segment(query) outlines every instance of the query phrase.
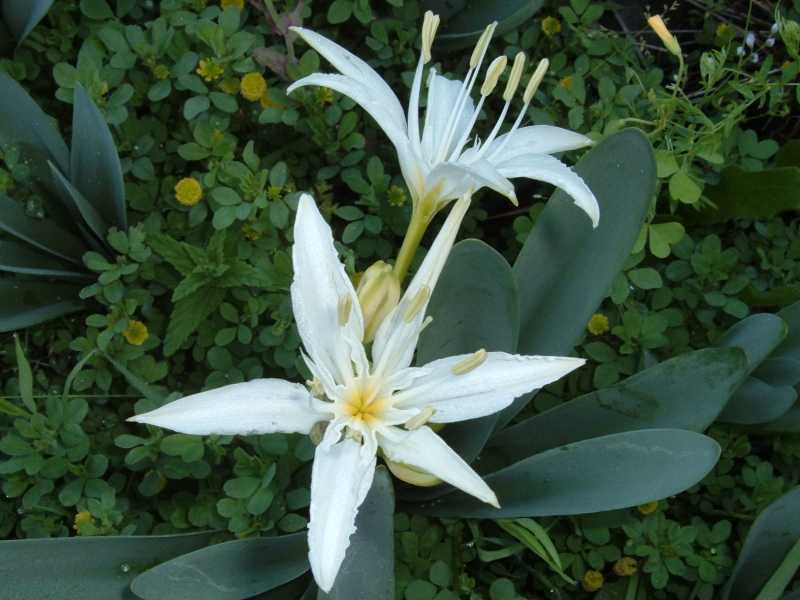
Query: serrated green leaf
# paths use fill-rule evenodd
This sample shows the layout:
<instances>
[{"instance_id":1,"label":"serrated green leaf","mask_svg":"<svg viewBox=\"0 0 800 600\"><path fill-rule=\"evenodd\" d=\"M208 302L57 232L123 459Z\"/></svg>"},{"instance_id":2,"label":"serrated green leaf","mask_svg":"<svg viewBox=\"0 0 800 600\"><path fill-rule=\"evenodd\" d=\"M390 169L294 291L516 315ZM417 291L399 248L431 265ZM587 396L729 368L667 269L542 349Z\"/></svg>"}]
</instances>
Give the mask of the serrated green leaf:
<instances>
[{"instance_id":1,"label":"serrated green leaf","mask_svg":"<svg viewBox=\"0 0 800 600\"><path fill-rule=\"evenodd\" d=\"M185 298L176 303L172 312L164 341L164 354L171 357L180 347L210 314L216 310L224 298L225 289L211 288L204 293L192 295Z\"/></svg>"},{"instance_id":2,"label":"serrated green leaf","mask_svg":"<svg viewBox=\"0 0 800 600\"><path fill-rule=\"evenodd\" d=\"M204 251L189 244L178 241L168 235L157 233L151 233L147 235L147 243L156 253L168 262L183 275L188 275L198 266L207 262Z\"/></svg>"}]
</instances>

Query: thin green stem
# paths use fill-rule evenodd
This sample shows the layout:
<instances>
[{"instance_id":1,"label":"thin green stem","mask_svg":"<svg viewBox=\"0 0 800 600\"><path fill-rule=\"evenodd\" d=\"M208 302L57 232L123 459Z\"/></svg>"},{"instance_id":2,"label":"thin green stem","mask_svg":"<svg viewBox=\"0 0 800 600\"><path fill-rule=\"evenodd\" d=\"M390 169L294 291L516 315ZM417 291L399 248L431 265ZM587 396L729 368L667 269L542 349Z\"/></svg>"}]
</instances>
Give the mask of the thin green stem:
<instances>
[{"instance_id":1,"label":"thin green stem","mask_svg":"<svg viewBox=\"0 0 800 600\"><path fill-rule=\"evenodd\" d=\"M432 211L427 210L427 202L421 202L412 209L411 219L398 255L394 265L394 273L401 286L407 274L411 264L421 242L423 236L433 216Z\"/></svg>"}]
</instances>

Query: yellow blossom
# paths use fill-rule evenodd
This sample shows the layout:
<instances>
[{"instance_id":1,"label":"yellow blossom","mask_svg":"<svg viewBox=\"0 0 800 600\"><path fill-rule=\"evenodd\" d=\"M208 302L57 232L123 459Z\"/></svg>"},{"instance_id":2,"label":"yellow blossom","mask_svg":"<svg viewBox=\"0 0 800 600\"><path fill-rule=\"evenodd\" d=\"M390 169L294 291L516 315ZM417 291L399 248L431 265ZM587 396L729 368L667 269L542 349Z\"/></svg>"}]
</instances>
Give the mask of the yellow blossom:
<instances>
[{"instance_id":1,"label":"yellow blossom","mask_svg":"<svg viewBox=\"0 0 800 600\"><path fill-rule=\"evenodd\" d=\"M267 83L263 76L257 72L252 72L245 75L241 81L241 95L246 99L253 102L258 101L263 97L267 90Z\"/></svg>"},{"instance_id":2,"label":"yellow blossom","mask_svg":"<svg viewBox=\"0 0 800 600\"><path fill-rule=\"evenodd\" d=\"M660 15L655 15L648 18L648 24L658 36L669 52L676 56L681 56L681 49L677 40L667 27Z\"/></svg>"},{"instance_id":3,"label":"yellow blossom","mask_svg":"<svg viewBox=\"0 0 800 600\"><path fill-rule=\"evenodd\" d=\"M122 334L131 345L140 346L149 338L149 333L147 327L143 322L136 320L130 320L128 325Z\"/></svg>"},{"instance_id":4,"label":"yellow blossom","mask_svg":"<svg viewBox=\"0 0 800 600\"><path fill-rule=\"evenodd\" d=\"M211 58L200 59L196 72L206 81L209 82L219 79L224 73L224 68Z\"/></svg>"},{"instance_id":5,"label":"yellow blossom","mask_svg":"<svg viewBox=\"0 0 800 600\"><path fill-rule=\"evenodd\" d=\"M230 77L223 80L220 85L220 89L227 94L231 95L235 95L239 93L240 89L240 83L238 79L234 77Z\"/></svg>"},{"instance_id":6,"label":"yellow blossom","mask_svg":"<svg viewBox=\"0 0 800 600\"><path fill-rule=\"evenodd\" d=\"M202 199L203 193L202 187L199 181L191 176L180 180L175 186L175 197L178 202L185 206L194 206Z\"/></svg>"},{"instance_id":7,"label":"yellow blossom","mask_svg":"<svg viewBox=\"0 0 800 600\"><path fill-rule=\"evenodd\" d=\"M244 0L220 0L220 6L223 10L232 7L238 8L241 11L244 7Z\"/></svg>"},{"instance_id":8,"label":"yellow blossom","mask_svg":"<svg viewBox=\"0 0 800 600\"><path fill-rule=\"evenodd\" d=\"M560 21L556 18L552 16L547 16L541 21L541 26L543 33L549 37L552 37L557 34L561 32L562 28Z\"/></svg>"},{"instance_id":9,"label":"yellow blossom","mask_svg":"<svg viewBox=\"0 0 800 600\"><path fill-rule=\"evenodd\" d=\"M594 592L602 588L604 583L604 577L601 572L594 570L587 570L582 580L582 585L585 591L590 592Z\"/></svg>"},{"instance_id":10,"label":"yellow blossom","mask_svg":"<svg viewBox=\"0 0 800 600\"><path fill-rule=\"evenodd\" d=\"M568 75L561 79L559 83L559 86L567 90L571 90L574 81L572 76Z\"/></svg>"},{"instance_id":11,"label":"yellow blossom","mask_svg":"<svg viewBox=\"0 0 800 600\"><path fill-rule=\"evenodd\" d=\"M406 202L407 198L404 189L396 185L392 185L389 189L387 193L388 201L391 206L398 207L403 206Z\"/></svg>"},{"instance_id":12,"label":"yellow blossom","mask_svg":"<svg viewBox=\"0 0 800 600\"><path fill-rule=\"evenodd\" d=\"M92 523L93 519L91 513L87 511L80 511L75 515L74 520L73 529L78 532L82 526Z\"/></svg>"},{"instance_id":13,"label":"yellow blossom","mask_svg":"<svg viewBox=\"0 0 800 600\"><path fill-rule=\"evenodd\" d=\"M633 576L638 570L638 563L633 557L623 557L614 563L613 570L616 575L622 577Z\"/></svg>"},{"instance_id":14,"label":"yellow blossom","mask_svg":"<svg viewBox=\"0 0 800 600\"><path fill-rule=\"evenodd\" d=\"M648 515L653 513L657 510L659 505L658 501L653 501L646 503L639 506L637 508L640 513L644 515Z\"/></svg>"},{"instance_id":15,"label":"yellow blossom","mask_svg":"<svg viewBox=\"0 0 800 600\"><path fill-rule=\"evenodd\" d=\"M587 330L594 335L601 335L609 330L609 320L607 316L601 313L595 313L590 319L587 325Z\"/></svg>"}]
</instances>

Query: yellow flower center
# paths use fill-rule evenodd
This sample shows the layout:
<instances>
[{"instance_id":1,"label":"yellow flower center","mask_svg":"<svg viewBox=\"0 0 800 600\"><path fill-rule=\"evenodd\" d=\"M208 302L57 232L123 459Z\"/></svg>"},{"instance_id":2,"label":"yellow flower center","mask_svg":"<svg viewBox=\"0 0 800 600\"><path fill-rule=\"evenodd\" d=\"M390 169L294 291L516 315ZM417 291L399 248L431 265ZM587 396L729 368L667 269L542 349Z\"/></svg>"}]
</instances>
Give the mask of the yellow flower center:
<instances>
[{"instance_id":1,"label":"yellow flower center","mask_svg":"<svg viewBox=\"0 0 800 600\"><path fill-rule=\"evenodd\" d=\"M203 192L201 184L197 179L190 177L179 180L175 187L175 196L177 201L184 206L195 206L202 198Z\"/></svg>"},{"instance_id":2,"label":"yellow flower center","mask_svg":"<svg viewBox=\"0 0 800 600\"><path fill-rule=\"evenodd\" d=\"M593 592L601 589L604 583L604 577L601 572L594 570L587 570L582 581L582 585L585 591L589 592Z\"/></svg>"},{"instance_id":3,"label":"yellow flower center","mask_svg":"<svg viewBox=\"0 0 800 600\"><path fill-rule=\"evenodd\" d=\"M258 101L263 97L267 90L267 82L261 74L256 72L247 73L241 80L240 91L243 97L250 101Z\"/></svg>"},{"instance_id":4,"label":"yellow flower center","mask_svg":"<svg viewBox=\"0 0 800 600\"><path fill-rule=\"evenodd\" d=\"M587 330L594 335L601 335L609 330L609 320L607 316L601 313L595 313L590 319L587 325Z\"/></svg>"},{"instance_id":5,"label":"yellow flower center","mask_svg":"<svg viewBox=\"0 0 800 600\"><path fill-rule=\"evenodd\" d=\"M561 32L562 29L560 21L556 18L551 16L548 16L543 19L541 23L542 30L549 38Z\"/></svg>"},{"instance_id":6,"label":"yellow flower center","mask_svg":"<svg viewBox=\"0 0 800 600\"><path fill-rule=\"evenodd\" d=\"M127 328L123 331L123 335L130 345L141 346L149 337L149 332L146 326L143 322L136 320L130 320Z\"/></svg>"},{"instance_id":7,"label":"yellow flower center","mask_svg":"<svg viewBox=\"0 0 800 600\"><path fill-rule=\"evenodd\" d=\"M390 399L386 397L381 398L377 397L377 391L372 385L358 382L345 393L344 400L341 410L343 414L349 416L355 420L364 422L366 425L371 426L378 424L384 411L390 406Z\"/></svg>"}]
</instances>

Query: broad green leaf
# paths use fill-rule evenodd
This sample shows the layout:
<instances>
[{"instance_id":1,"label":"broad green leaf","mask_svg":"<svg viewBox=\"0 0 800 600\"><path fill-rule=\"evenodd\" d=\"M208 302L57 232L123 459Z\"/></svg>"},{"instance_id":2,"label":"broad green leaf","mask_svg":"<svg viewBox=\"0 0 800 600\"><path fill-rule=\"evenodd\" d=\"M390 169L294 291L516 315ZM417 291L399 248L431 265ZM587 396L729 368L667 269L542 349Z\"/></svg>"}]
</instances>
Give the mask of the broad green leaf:
<instances>
[{"instance_id":1,"label":"broad green leaf","mask_svg":"<svg viewBox=\"0 0 800 600\"><path fill-rule=\"evenodd\" d=\"M225 296L225 290L217 288L206 288L197 293L176 302L171 315L164 341L164 354L171 357L188 338L219 305Z\"/></svg>"},{"instance_id":2,"label":"broad green leaf","mask_svg":"<svg viewBox=\"0 0 800 600\"><path fill-rule=\"evenodd\" d=\"M164 400L168 394L166 390L157 386L150 385L113 358L107 354L103 355L125 378L130 386L137 390L144 397L159 406L164 403Z\"/></svg>"},{"instance_id":3,"label":"broad green leaf","mask_svg":"<svg viewBox=\"0 0 800 600\"><path fill-rule=\"evenodd\" d=\"M446 0L423 0L422 5L425 10L431 10L441 17L442 25L435 41L436 47L448 50L456 50L474 45L487 25L494 21L498 22L495 39L515 29L527 21L542 8L545 0L508 0L504 2L454 2Z\"/></svg>"},{"instance_id":4,"label":"broad green leaf","mask_svg":"<svg viewBox=\"0 0 800 600\"><path fill-rule=\"evenodd\" d=\"M774 351L771 356L775 358L786 358L800 361L800 302L795 302L779 311L777 314L787 325L787 334L778 347Z\"/></svg>"},{"instance_id":5,"label":"broad green leaf","mask_svg":"<svg viewBox=\"0 0 800 600\"><path fill-rule=\"evenodd\" d=\"M752 315L738 322L729 328L714 344L718 347L737 347L742 349L747 356L749 373L753 370L776 349L786 336L788 332L788 328L786 324L779 316L767 313L761 313Z\"/></svg>"},{"instance_id":6,"label":"broad green leaf","mask_svg":"<svg viewBox=\"0 0 800 600\"><path fill-rule=\"evenodd\" d=\"M86 244L79 238L62 228L60 224L48 219L41 219L28 216L22 206L10 198L0 194L0 230L5 232L45 252L82 266L81 257L87 249Z\"/></svg>"},{"instance_id":7,"label":"broad green leaf","mask_svg":"<svg viewBox=\"0 0 800 600\"><path fill-rule=\"evenodd\" d=\"M35 413L37 410L35 401L33 397L33 376L31 368L19 340L19 336L14 335L16 359L17 358L19 390L23 403L29 411Z\"/></svg>"},{"instance_id":8,"label":"broad green leaf","mask_svg":"<svg viewBox=\"0 0 800 600\"><path fill-rule=\"evenodd\" d=\"M720 446L712 439L696 432L674 429L650 429L618 433L561 446L530 457L501 470L484 476L484 480L497 495L501 508L496 509L460 491L419 506L417 511L442 517L477 518L503 518L585 514L634 506L680 493L703 479L716 463L720 453Z\"/></svg>"},{"instance_id":9,"label":"broad green leaf","mask_svg":"<svg viewBox=\"0 0 800 600\"><path fill-rule=\"evenodd\" d=\"M570 443L624 431L659 428L686 429L701 432L713 423L740 382L747 363L742 351L732 348L719 349L710 348L684 354L657 364L632 376L615 386L590 393L529 418L493 436L486 449L498 454L505 463L517 461L540 452Z\"/></svg>"},{"instance_id":10,"label":"broad green leaf","mask_svg":"<svg viewBox=\"0 0 800 600\"><path fill-rule=\"evenodd\" d=\"M792 547L800 538L800 486L789 492L768 506L755 521L749 531L732 573L721 594L721 600L753 600Z\"/></svg>"},{"instance_id":11,"label":"broad green leaf","mask_svg":"<svg viewBox=\"0 0 800 600\"><path fill-rule=\"evenodd\" d=\"M800 361L794 359L775 356L778 352L777 348L769 357L763 361L753 373L753 376L762 380L772 385L777 385L794 386L800 383Z\"/></svg>"},{"instance_id":12,"label":"broad green leaf","mask_svg":"<svg viewBox=\"0 0 800 600\"><path fill-rule=\"evenodd\" d=\"M36 103L18 83L4 72L0 72L0 148L9 145L16 145L30 161L33 172L44 174L43 180L49 182L47 163L51 161L64 172L69 172L69 152L52 119L42 111Z\"/></svg>"},{"instance_id":13,"label":"broad green leaf","mask_svg":"<svg viewBox=\"0 0 800 600\"><path fill-rule=\"evenodd\" d=\"M25 280L16 278L0 279L0 332L20 330L58 317L82 310L85 306L78 296L81 286L68 283Z\"/></svg>"},{"instance_id":14,"label":"broad green leaf","mask_svg":"<svg viewBox=\"0 0 800 600\"><path fill-rule=\"evenodd\" d=\"M481 241L470 239L458 243L453 248L432 296L428 311L433 320L421 335L417 353L417 364L422 365L439 358L480 350L514 352L518 332L518 304L516 288L509 265L499 253ZM476 457L485 443L497 419L491 415L486 418L447 425L441 433L445 440L468 462ZM417 489L419 494L425 490Z\"/></svg>"},{"instance_id":15,"label":"broad green leaf","mask_svg":"<svg viewBox=\"0 0 800 600\"><path fill-rule=\"evenodd\" d=\"M574 168L595 194L600 206L600 224L594 231L587 216L561 191L556 192L547 204L527 239L513 268L520 299L520 329L518 350L519 354L554 355L569 355L591 316L604 298L627 258L638 236L654 192L655 180L655 164L651 145L638 130L626 130L607 139L585 155ZM507 423L529 400L527 396L516 400L499 418L500 425Z\"/></svg>"},{"instance_id":16,"label":"broad green leaf","mask_svg":"<svg viewBox=\"0 0 800 600\"><path fill-rule=\"evenodd\" d=\"M771 385L753 376L749 376L732 396L728 404L720 415L718 421L743 425L753 425L770 423L783 415L792 408L797 398L797 393L792 386Z\"/></svg>"},{"instance_id":17,"label":"broad green leaf","mask_svg":"<svg viewBox=\"0 0 800 600\"><path fill-rule=\"evenodd\" d=\"M74 90L73 124L72 135L70 177L71 182L96 209L106 223L113 223L123 231L127 229L127 216L124 185L121 164L114 140L103 116L78 82Z\"/></svg>"},{"instance_id":18,"label":"broad green leaf","mask_svg":"<svg viewBox=\"0 0 800 600\"><path fill-rule=\"evenodd\" d=\"M394 495L391 477L385 467L377 468L371 489L364 502L359 509L356 522L356 531L350 539L350 545L333 587L329 593L318 591L317 600L370 600L394 597L395 584L394 537Z\"/></svg>"},{"instance_id":19,"label":"broad green leaf","mask_svg":"<svg viewBox=\"0 0 800 600\"><path fill-rule=\"evenodd\" d=\"M16 39L18 46L44 17L50 9L55 0L3 0L0 4L0 8L2 11L2 19Z\"/></svg>"},{"instance_id":20,"label":"broad green leaf","mask_svg":"<svg viewBox=\"0 0 800 600\"><path fill-rule=\"evenodd\" d=\"M706 187L706 193L718 208L705 211L698 218L704 222L719 222L734 218L748 218L759 219L770 218L787 211L796 211L800 206L800 167L778 167L755 172L747 171L732 165L722 172L719 184Z\"/></svg>"},{"instance_id":21,"label":"broad green leaf","mask_svg":"<svg viewBox=\"0 0 800 600\"><path fill-rule=\"evenodd\" d=\"M275 588L292 580L308 570L306 532L284 536L253 538L231 541L202 548L163 563L136 577L131 586L132 591L143 600L161 600L165 598L190 598L194 600L242 600Z\"/></svg>"},{"instance_id":22,"label":"broad green leaf","mask_svg":"<svg viewBox=\"0 0 800 600\"><path fill-rule=\"evenodd\" d=\"M85 223L86 227L96 236L97 240L104 241L108 230L108 226L96 209L87 200L80 191L75 188L70 181L68 181L53 163L49 163L50 170L64 204Z\"/></svg>"},{"instance_id":23,"label":"broad green leaf","mask_svg":"<svg viewBox=\"0 0 800 600\"><path fill-rule=\"evenodd\" d=\"M157 233L149 233L147 236L147 243L154 251L168 262L183 275L188 275L198 266L208 262L204 251L187 243L178 241L168 235Z\"/></svg>"},{"instance_id":24,"label":"broad green leaf","mask_svg":"<svg viewBox=\"0 0 800 600\"><path fill-rule=\"evenodd\" d=\"M76 269L74 264L65 263L58 259L39 252L27 245L22 244L14 240L0 240L0 271L4 271L26 275L51 277L71 279L91 279L85 271Z\"/></svg>"},{"instance_id":25,"label":"broad green leaf","mask_svg":"<svg viewBox=\"0 0 800 600\"><path fill-rule=\"evenodd\" d=\"M147 536L73 537L0 541L0 576L4 590L13 590L13 600L41 600L45 598L79 598L83 600L135 599L129 588L130 582L139 574L154 564L206 546L213 536L213 531L180 535Z\"/></svg>"}]
</instances>

